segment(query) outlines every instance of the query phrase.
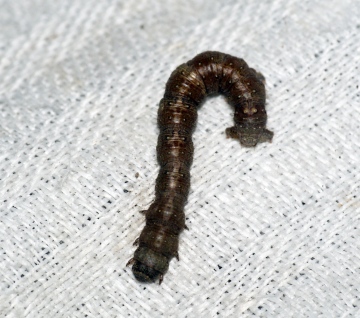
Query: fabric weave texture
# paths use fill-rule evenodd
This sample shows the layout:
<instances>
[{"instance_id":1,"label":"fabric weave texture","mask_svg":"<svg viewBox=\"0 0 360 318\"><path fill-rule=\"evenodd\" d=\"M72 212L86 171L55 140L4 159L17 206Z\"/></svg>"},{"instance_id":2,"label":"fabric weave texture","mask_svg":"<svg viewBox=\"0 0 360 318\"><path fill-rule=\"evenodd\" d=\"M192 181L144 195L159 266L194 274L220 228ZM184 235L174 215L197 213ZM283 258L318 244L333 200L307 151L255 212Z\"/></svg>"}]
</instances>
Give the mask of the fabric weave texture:
<instances>
[{"instance_id":1,"label":"fabric weave texture","mask_svg":"<svg viewBox=\"0 0 360 318\"><path fill-rule=\"evenodd\" d=\"M360 87L360 3L355 1L269 1L118 1L89 1L0 0L0 243L0 317L343 317L360 317ZM154 197L154 185L159 168L156 160L157 110L167 79L176 67L206 50L216 50L242 58L266 77L268 126L275 134L272 143L260 144L254 149L242 148L237 140L225 139L225 128L233 125L233 111L223 97L209 98L199 110L197 127L193 137L195 150L191 174L191 190L185 210L189 229L180 235L179 262L174 258L162 284L139 284L125 265L134 253L133 243L144 226L144 217L138 212L149 207Z\"/></svg>"}]
</instances>

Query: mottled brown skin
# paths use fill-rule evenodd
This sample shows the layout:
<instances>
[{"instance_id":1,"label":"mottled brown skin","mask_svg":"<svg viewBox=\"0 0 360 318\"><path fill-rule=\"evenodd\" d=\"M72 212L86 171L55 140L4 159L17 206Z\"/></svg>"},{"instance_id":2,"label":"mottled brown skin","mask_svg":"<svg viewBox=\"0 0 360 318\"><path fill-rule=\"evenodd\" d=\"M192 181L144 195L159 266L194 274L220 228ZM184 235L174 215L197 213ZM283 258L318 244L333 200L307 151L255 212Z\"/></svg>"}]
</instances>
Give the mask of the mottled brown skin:
<instances>
[{"instance_id":1,"label":"mottled brown skin","mask_svg":"<svg viewBox=\"0 0 360 318\"><path fill-rule=\"evenodd\" d=\"M234 117L235 125L226 129L226 136L240 140L241 145L247 147L253 147L262 142L271 142L273 133L265 128L267 117L265 109L265 96L264 77L253 69L248 67L244 60L219 52L203 52L175 69L167 82L164 96L160 103L158 114L158 122L160 130L157 148L157 157L161 167L156 182L156 196L154 202L145 213L146 219L146 225L134 244L139 245L133 257L127 264L133 264L132 269L136 279L142 282L152 282L158 279L161 282L172 257L179 259L178 254L179 234L185 227L184 207L186 203L190 185L190 168L193 157L193 151L192 134L196 124L197 116L197 109L208 95L221 93L226 96L229 102L235 109Z\"/></svg>"}]
</instances>

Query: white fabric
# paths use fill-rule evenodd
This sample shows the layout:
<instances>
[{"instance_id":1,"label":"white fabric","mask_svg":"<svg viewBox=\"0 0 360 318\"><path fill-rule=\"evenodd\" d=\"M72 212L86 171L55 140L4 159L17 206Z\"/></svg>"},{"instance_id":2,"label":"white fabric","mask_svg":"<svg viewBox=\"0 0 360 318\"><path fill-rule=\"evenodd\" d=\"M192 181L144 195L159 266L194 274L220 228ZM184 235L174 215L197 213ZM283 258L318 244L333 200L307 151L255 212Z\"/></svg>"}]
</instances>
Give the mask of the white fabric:
<instances>
[{"instance_id":1,"label":"white fabric","mask_svg":"<svg viewBox=\"0 0 360 318\"><path fill-rule=\"evenodd\" d=\"M253 1L107 1L85 0L48 1L34 0L2 1L0 5L0 157L1 184L0 251L0 317L240 317L343 317L360 317L360 274L359 218L360 202L360 106L359 81L360 59L360 1ZM233 112L222 97L208 99L199 112L198 123L194 136L195 152L191 175L191 190L186 208L188 230L182 233L180 243L180 262L173 260L162 284L140 285L125 265L135 250L132 244L144 226L144 217L138 212L149 206L153 198L158 167L155 150L158 131L156 124L157 110L167 79L174 68L206 50L217 50L241 57L266 77L268 126L275 133L273 143L259 145L254 149L241 148L239 142L225 138L225 128L231 126Z\"/></svg>"}]
</instances>

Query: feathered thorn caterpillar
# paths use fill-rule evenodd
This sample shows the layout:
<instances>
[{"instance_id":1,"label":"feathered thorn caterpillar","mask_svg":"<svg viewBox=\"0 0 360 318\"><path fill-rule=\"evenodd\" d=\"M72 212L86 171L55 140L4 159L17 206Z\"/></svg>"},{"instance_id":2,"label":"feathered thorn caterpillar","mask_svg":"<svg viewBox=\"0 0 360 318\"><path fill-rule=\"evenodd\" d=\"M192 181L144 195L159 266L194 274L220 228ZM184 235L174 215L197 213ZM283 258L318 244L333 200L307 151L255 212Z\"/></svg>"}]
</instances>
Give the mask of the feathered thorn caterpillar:
<instances>
[{"instance_id":1,"label":"feathered thorn caterpillar","mask_svg":"<svg viewBox=\"0 0 360 318\"><path fill-rule=\"evenodd\" d=\"M157 156L160 167L155 189L155 199L147 211L142 211L146 218L146 225L134 245L138 245L133 258L129 261L127 265L133 264L132 270L137 280L143 282L153 282L157 280L161 283L164 275L168 269L171 258L175 257L179 259L178 251L179 237L180 232L186 227L185 222L184 207L188 196L190 185L190 167L192 163L194 149L192 139L192 134L196 124L197 116L197 110L206 96L219 93L225 95L228 101L234 108L234 126L226 129L227 137L238 139L243 147L255 147L258 143L271 142L274 133L266 129L267 114L265 108L265 79L262 74L249 67L244 60L224 53L207 51L198 55L188 62L177 67L172 73L166 85L165 93L158 110L158 123L160 130L157 147Z\"/></svg>"}]
</instances>

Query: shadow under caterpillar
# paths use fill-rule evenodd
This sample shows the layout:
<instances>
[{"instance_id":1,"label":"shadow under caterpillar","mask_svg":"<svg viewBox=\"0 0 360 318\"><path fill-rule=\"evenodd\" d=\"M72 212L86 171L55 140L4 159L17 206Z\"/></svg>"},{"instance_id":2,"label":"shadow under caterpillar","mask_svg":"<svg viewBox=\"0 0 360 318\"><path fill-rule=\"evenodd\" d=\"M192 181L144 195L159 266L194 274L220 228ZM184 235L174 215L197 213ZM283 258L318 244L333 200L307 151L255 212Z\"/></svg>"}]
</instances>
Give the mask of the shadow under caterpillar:
<instances>
[{"instance_id":1,"label":"shadow under caterpillar","mask_svg":"<svg viewBox=\"0 0 360 318\"><path fill-rule=\"evenodd\" d=\"M206 96L219 93L225 95L230 105L234 107L234 126L226 129L227 137L238 139L243 147L255 147L258 143L271 142L274 133L266 129L267 115L265 109L265 79L262 74L249 67L244 60L224 53L207 51L198 55L188 62L177 67L172 73L166 85L165 93L158 110L158 123L160 130L157 147L157 156L160 167L155 189L155 200L146 211L142 211L146 218L146 225L134 245L138 245L133 258L126 265L133 265L132 270L137 280L144 282L152 282L157 280L161 283L164 275L168 269L171 258L175 257L179 259L178 251L179 235L182 230L186 228L184 210L190 187L190 168L193 158L193 149L192 134L196 124L198 108L204 100Z\"/></svg>"}]
</instances>

